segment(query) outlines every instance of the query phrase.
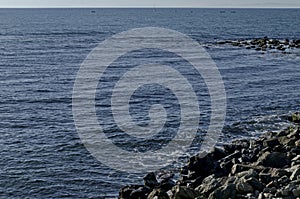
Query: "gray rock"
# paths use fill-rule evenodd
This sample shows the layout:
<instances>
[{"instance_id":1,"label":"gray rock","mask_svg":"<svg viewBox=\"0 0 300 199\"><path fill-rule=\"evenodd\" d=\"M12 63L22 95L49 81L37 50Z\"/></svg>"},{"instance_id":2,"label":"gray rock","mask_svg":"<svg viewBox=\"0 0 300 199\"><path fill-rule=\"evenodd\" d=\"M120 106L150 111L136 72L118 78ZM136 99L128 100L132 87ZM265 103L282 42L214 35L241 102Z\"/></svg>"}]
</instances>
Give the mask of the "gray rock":
<instances>
[{"instance_id":1,"label":"gray rock","mask_svg":"<svg viewBox=\"0 0 300 199\"><path fill-rule=\"evenodd\" d=\"M150 189L146 187L141 187L137 189L133 191L132 191L129 198L132 199L146 199L148 194L151 192L151 189Z\"/></svg>"},{"instance_id":2,"label":"gray rock","mask_svg":"<svg viewBox=\"0 0 300 199\"><path fill-rule=\"evenodd\" d=\"M268 152L263 153L259 158L257 162L258 162L258 164L268 167L278 168L282 168L287 165L289 164L289 159L288 159L286 154L278 152L273 152L271 153L267 151Z\"/></svg>"},{"instance_id":3,"label":"gray rock","mask_svg":"<svg viewBox=\"0 0 300 199\"><path fill-rule=\"evenodd\" d=\"M145 186L152 188L152 189L158 185L158 182L154 173L152 172L150 173L149 173L143 178Z\"/></svg>"},{"instance_id":4,"label":"gray rock","mask_svg":"<svg viewBox=\"0 0 300 199\"><path fill-rule=\"evenodd\" d=\"M292 181L295 180L300 179L300 165L297 165L293 167L295 167L295 168L292 173L290 177L290 181L291 179Z\"/></svg>"},{"instance_id":5,"label":"gray rock","mask_svg":"<svg viewBox=\"0 0 300 199\"><path fill-rule=\"evenodd\" d=\"M247 178L245 182L249 183L255 190L262 191L263 189L263 185L257 178L253 177L252 177L248 179Z\"/></svg>"},{"instance_id":6,"label":"gray rock","mask_svg":"<svg viewBox=\"0 0 300 199\"><path fill-rule=\"evenodd\" d=\"M155 189L148 195L147 199L169 199L169 198L168 194L164 191L160 189Z\"/></svg>"},{"instance_id":7,"label":"gray rock","mask_svg":"<svg viewBox=\"0 0 300 199\"><path fill-rule=\"evenodd\" d=\"M300 123L300 112L295 112L297 113L293 113L288 119L293 122L298 123Z\"/></svg>"},{"instance_id":8,"label":"gray rock","mask_svg":"<svg viewBox=\"0 0 300 199\"><path fill-rule=\"evenodd\" d=\"M236 189L238 192L243 194L247 193L251 193L255 190L253 188L249 183L245 182L238 182L236 185Z\"/></svg>"},{"instance_id":9,"label":"gray rock","mask_svg":"<svg viewBox=\"0 0 300 199\"><path fill-rule=\"evenodd\" d=\"M236 193L235 192L235 184L225 184L227 185L223 185L223 186L218 188L210 194L208 198L211 199L223 199L234 198Z\"/></svg>"},{"instance_id":10,"label":"gray rock","mask_svg":"<svg viewBox=\"0 0 300 199\"><path fill-rule=\"evenodd\" d=\"M122 199L129 199L131 194L131 193L140 188L143 188L143 186L137 185L131 185L123 187L122 187L119 192L119 198Z\"/></svg>"},{"instance_id":11,"label":"gray rock","mask_svg":"<svg viewBox=\"0 0 300 199\"><path fill-rule=\"evenodd\" d=\"M265 199L265 197L263 193L259 193L258 198L259 199Z\"/></svg>"},{"instance_id":12,"label":"gray rock","mask_svg":"<svg viewBox=\"0 0 300 199\"><path fill-rule=\"evenodd\" d=\"M221 186L221 183L216 179L215 175L211 175L209 176L204 179L202 184L196 188L196 190L203 194L207 196L209 196L210 193L217 188Z\"/></svg>"},{"instance_id":13,"label":"gray rock","mask_svg":"<svg viewBox=\"0 0 300 199\"><path fill-rule=\"evenodd\" d=\"M280 189L279 191L278 189L275 195L277 197L286 197L290 195L290 194L289 190L284 190Z\"/></svg>"},{"instance_id":14,"label":"gray rock","mask_svg":"<svg viewBox=\"0 0 300 199\"><path fill-rule=\"evenodd\" d=\"M193 199L201 195L201 193L200 192L193 189L191 189L187 187L176 185L178 186L173 187L173 199Z\"/></svg>"},{"instance_id":15,"label":"gray rock","mask_svg":"<svg viewBox=\"0 0 300 199\"><path fill-rule=\"evenodd\" d=\"M294 197L300 197L300 187L297 188L292 191Z\"/></svg>"},{"instance_id":16,"label":"gray rock","mask_svg":"<svg viewBox=\"0 0 300 199\"><path fill-rule=\"evenodd\" d=\"M239 173L245 171L247 171L251 169L256 171L260 171L264 169L264 167L260 166L252 165L236 164L232 166L231 173L234 174Z\"/></svg>"}]
</instances>

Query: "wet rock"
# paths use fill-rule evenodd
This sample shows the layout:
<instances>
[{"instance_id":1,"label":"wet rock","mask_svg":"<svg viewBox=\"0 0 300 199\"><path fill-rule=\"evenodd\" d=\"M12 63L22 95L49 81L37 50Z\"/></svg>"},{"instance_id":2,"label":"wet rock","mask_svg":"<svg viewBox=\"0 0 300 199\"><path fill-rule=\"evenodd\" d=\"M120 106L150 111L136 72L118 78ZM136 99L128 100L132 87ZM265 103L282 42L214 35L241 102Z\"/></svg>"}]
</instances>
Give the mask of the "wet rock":
<instances>
[{"instance_id":1,"label":"wet rock","mask_svg":"<svg viewBox=\"0 0 300 199\"><path fill-rule=\"evenodd\" d=\"M148 174L143 178L145 186L146 186L153 189L154 188L158 185L158 182L154 173L152 172Z\"/></svg>"},{"instance_id":2,"label":"wet rock","mask_svg":"<svg viewBox=\"0 0 300 199\"><path fill-rule=\"evenodd\" d=\"M213 154L209 154L211 153L207 154L204 157L200 156L195 156L191 158L190 159L188 165L188 170L194 172L194 178L192 175L191 178L194 179L201 176L203 178L204 178L214 173L219 166L219 163L214 159Z\"/></svg>"},{"instance_id":3,"label":"wet rock","mask_svg":"<svg viewBox=\"0 0 300 199\"><path fill-rule=\"evenodd\" d=\"M122 199L130 199L130 196L132 192L140 188L143 188L143 186L139 185L128 185L130 186L126 186L120 189L119 194L119 198Z\"/></svg>"},{"instance_id":4,"label":"wet rock","mask_svg":"<svg viewBox=\"0 0 300 199\"><path fill-rule=\"evenodd\" d=\"M256 51L261 51L263 49L260 47L255 48Z\"/></svg>"},{"instance_id":5,"label":"wet rock","mask_svg":"<svg viewBox=\"0 0 300 199\"><path fill-rule=\"evenodd\" d=\"M165 179L161 181L159 185L159 188L166 191L170 190L177 184L171 179Z\"/></svg>"},{"instance_id":6,"label":"wet rock","mask_svg":"<svg viewBox=\"0 0 300 199\"><path fill-rule=\"evenodd\" d=\"M291 113L293 114L289 117L288 118L289 120L296 123L300 123L300 112L295 112L297 113Z\"/></svg>"}]
</instances>

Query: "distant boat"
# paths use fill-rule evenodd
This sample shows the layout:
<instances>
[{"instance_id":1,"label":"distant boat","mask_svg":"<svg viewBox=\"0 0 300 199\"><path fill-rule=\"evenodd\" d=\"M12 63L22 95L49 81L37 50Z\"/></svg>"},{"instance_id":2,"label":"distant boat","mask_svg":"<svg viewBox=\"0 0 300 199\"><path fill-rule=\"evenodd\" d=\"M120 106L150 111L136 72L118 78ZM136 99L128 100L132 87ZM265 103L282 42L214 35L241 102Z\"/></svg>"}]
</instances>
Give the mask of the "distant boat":
<instances>
[{"instance_id":1,"label":"distant boat","mask_svg":"<svg viewBox=\"0 0 300 199\"><path fill-rule=\"evenodd\" d=\"M96 13L96 11L95 10L91 10L91 13Z\"/></svg>"}]
</instances>

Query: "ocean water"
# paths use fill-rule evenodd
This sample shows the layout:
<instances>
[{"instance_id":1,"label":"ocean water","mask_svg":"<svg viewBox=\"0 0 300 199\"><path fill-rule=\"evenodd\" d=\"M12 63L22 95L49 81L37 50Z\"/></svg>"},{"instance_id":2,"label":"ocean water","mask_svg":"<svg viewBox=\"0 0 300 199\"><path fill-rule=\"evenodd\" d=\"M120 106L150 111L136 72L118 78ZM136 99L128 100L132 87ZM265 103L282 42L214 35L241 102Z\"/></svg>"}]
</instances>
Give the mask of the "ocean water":
<instances>
[{"instance_id":1,"label":"ocean water","mask_svg":"<svg viewBox=\"0 0 300 199\"><path fill-rule=\"evenodd\" d=\"M106 166L94 158L84 146L77 134L72 112L72 97L73 87L79 67L86 57L97 44L117 33L135 28L148 27L161 27L176 30L189 36L202 45L212 58L218 67L224 82L227 98L226 120L220 142L225 142L231 139L242 137L252 137L269 130L277 131L290 125L284 116L293 111L299 111L300 99L300 54L299 49L288 54L276 53L263 53L227 45L221 46L214 43L220 40L232 40L265 37L284 39L300 39L300 9L95 9L95 13L89 9L0 9L0 164L0 198L99 198L116 197L122 184L141 183L141 175L117 171ZM109 101L101 89L96 93L96 108L98 118L109 133L116 133L110 117L102 111L101 105L106 106ZM204 133L210 116L209 99L205 85L198 91L203 98L201 118ZM127 136L118 142L118 134L112 134L112 139L116 139L117 145L128 150L135 150ZM139 115L141 106L131 111L139 122L144 122L145 115ZM134 96L141 101L148 99L149 88ZM173 97L159 101L162 94L158 93L158 102L171 103ZM148 51L148 59L157 59L153 51ZM175 115L177 106L171 106L168 110ZM123 61L130 63L130 56L124 56ZM159 52L160 56L169 56L164 52ZM149 145L155 145L155 141Z\"/></svg>"}]
</instances>

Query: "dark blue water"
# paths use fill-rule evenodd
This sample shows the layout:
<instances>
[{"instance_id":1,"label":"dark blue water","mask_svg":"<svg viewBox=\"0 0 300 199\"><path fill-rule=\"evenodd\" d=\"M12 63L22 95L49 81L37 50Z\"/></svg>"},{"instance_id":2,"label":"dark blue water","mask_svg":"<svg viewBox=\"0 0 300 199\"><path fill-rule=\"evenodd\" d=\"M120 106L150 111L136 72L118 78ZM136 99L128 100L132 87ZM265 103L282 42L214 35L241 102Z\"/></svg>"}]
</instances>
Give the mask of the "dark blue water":
<instances>
[{"instance_id":1,"label":"dark blue water","mask_svg":"<svg viewBox=\"0 0 300 199\"><path fill-rule=\"evenodd\" d=\"M94 14L88 9L0 9L0 16L0 173L0 198L58 198L62 197L79 198L116 196L121 185L140 181L137 176L113 170L103 165L92 156L82 144L76 131L72 113L72 97L73 85L81 63L92 49L100 42L117 33L134 28L153 26L173 29L188 35L204 46L217 65L223 78L227 96L227 112L225 125L221 141L229 138L255 136L267 130L280 130L288 125L283 116L290 112L299 110L300 100L300 55L299 50L290 54L258 52L229 46L218 46L213 43L218 40L252 38L267 36L280 39L287 38L291 39L300 38L300 9L238 9L223 12L219 9L97 9ZM203 118L209 117L209 110L203 112Z\"/></svg>"}]
</instances>

